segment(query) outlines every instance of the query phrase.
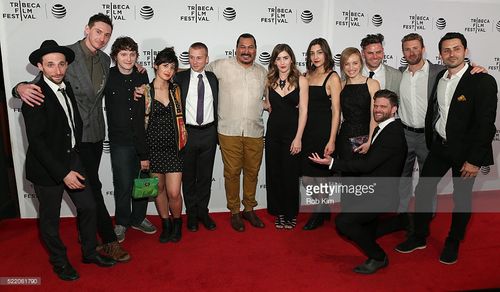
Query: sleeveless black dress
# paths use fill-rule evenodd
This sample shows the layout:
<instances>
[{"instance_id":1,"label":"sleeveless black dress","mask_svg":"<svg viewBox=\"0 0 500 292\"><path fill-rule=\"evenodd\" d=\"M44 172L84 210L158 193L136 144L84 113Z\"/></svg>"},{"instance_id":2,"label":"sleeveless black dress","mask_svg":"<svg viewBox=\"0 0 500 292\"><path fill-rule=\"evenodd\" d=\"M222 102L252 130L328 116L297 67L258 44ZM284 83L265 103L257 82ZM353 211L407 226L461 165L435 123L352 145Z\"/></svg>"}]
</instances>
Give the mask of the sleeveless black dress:
<instances>
[{"instance_id":1,"label":"sleeveless black dress","mask_svg":"<svg viewBox=\"0 0 500 292\"><path fill-rule=\"evenodd\" d=\"M332 172L326 166L314 163L308 157L313 153L317 153L322 156L325 147L330 137L332 116L331 107L331 97L327 94L326 87L327 81L334 72L332 70L327 76L321 86L314 85L309 87L308 118L306 126L304 130L302 152L302 175L312 177L327 177L332 176Z\"/></svg>"},{"instance_id":2,"label":"sleeveless black dress","mask_svg":"<svg viewBox=\"0 0 500 292\"><path fill-rule=\"evenodd\" d=\"M346 84L340 94L340 101L343 120L336 142L336 151L339 157L344 160L358 159L363 155L353 152L353 148L349 138L369 134L370 121L371 117L371 96L366 82L362 84Z\"/></svg>"},{"instance_id":3,"label":"sleeveless black dress","mask_svg":"<svg viewBox=\"0 0 500 292\"><path fill-rule=\"evenodd\" d=\"M269 213L273 215L284 215L286 219L292 219L297 216L299 208L299 186L300 164L300 153L295 155L290 155L290 146L297 132L299 111L297 107L299 103L299 87L282 97L273 89L269 87L269 99L272 110L268 118L265 143L266 173L267 208Z\"/></svg>"}]
</instances>

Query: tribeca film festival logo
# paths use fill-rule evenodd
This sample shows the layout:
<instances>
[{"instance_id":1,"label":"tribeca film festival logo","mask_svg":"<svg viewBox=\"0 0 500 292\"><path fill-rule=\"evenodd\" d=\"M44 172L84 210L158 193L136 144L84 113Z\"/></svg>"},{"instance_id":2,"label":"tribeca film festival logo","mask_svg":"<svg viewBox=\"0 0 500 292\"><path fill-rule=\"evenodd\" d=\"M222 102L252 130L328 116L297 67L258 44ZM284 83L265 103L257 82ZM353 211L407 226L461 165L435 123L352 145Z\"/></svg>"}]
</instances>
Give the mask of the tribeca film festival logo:
<instances>
[{"instance_id":1,"label":"tribeca film festival logo","mask_svg":"<svg viewBox=\"0 0 500 292\"><path fill-rule=\"evenodd\" d=\"M339 182L330 182L326 183L322 183L315 185L309 185L305 186L306 205L331 204L335 203L333 198L336 194L353 195L358 197L370 194L374 194L375 192L376 183L368 184L359 184L355 185L349 184L343 184ZM312 197L313 195L318 197L314 198Z\"/></svg>"},{"instance_id":2,"label":"tribeca film festival logo","mask_svg":"<svg viewBox=\"0 0 500 292\"><path fill-rule=\"evenodd\" d=\"M500 57L494 57L493 60L493 64L488 66L488 71L496 71L500 72ZM498 136L498 131L497 134ZM495 137L497 137L496 135Z\"/></svg>"},{"instance_id":3,"label":"tribeca film festival logo","mask_svg":"<svg viewBox=\"0 0 500 292\"><path fill-rule=\"evenodd\" d=\"M289 19L293 14L294 13L292 9L288 8L284 8L275 6L276 7L268 7L267 10L268 15L265 17L261 17L260 20L261 23L271 23L276 25L281 24L285 24L289 23Z\"/></svg>"},{"instance_id":4,"label":"tribeca film festival logo","mask_svg":"<svg viewBox=\"0 0 500 292\"><path fill-rule=\"evenodd\" d=\"M335 25L337 26L352 27L360 27L362 22L363 24L366 20L365 19L365 12L346 10L348 11L341 11L339 19L335 21Z\"/></svg>"},{"instance_id":5,"label":"tribeca film festival logo","mask_svg":"<svg viewBox=\"0 0 500 292\"><path fill-rule=\"evenodd\" d=\"M181 15L180 17L180 21L188 22L192 22L196 23L201 22L210 22L216 15L216 13L214 7L209 5L201 5L195 4L193 5L187 5L187 14L185 15Z\"/></svg>"},{"instance_id":6,"label":"tribeca film festival logo","mask_svg":"<svg viewBox=\"0 0 500 292\"><path fill-rule=\"evenodd\" d=\"M430 22L430 17L426 15L422 15L414 14L408 16L409 23L403 24L402 27L404 29L414 31L426 30L426 29Z\"/></svg>"},{"instance_id":7,"label":"tribeca film festival logo","mask_svg":"<svg viewBox=\"0 0 500 292\"><path fill-rule=\"evenodd\" d=\"M40 3L36 2L31 2L11 1L5 6L6 10L1 16L5 19L16 19L21 21L28 20L33 20L38 19L38 17L42 15L42 9Z\"/></svg>"},{"instance_id":8,"label":"tribeca film festival logo","mask_svg":"<svg viewBox=\"0 0 500 292\"><path fill-rule=\"evenodd\" d=\"M131 15L132 12L129 4L106 3L105 3L102 4L103 13L109 16L112 20L112 21L116 21L118 20L123 21L127 20L127 17Z\"/></svg>"},{"instance_id":9,"label":"tribeca film festival logo","mask_svg":"<svg viewBox=\"0 0 500 292\"><path fill-rule=\"evenodd\" d=\"M485 33L486 31L487 26L489 26L491 22L490 21L490 20L486 18L481 18L478 17L474 18L470 18L470 26L464 28L465 33L466 32L481 33Z\"/></svg>"},{"instance_id":10,"label":"tribeca film festival logo","mask_svg":"<svg viewBox=\"0 0 500 292\"><path fill-rule=\"evenodd\" d=\"M143 50L139 56L139 58L138 63L143 66L145 67L149 67L153 68L154 66L154 60L156 56L159 51L151 49L147 50Z\"/></svg>"}]
</instances>

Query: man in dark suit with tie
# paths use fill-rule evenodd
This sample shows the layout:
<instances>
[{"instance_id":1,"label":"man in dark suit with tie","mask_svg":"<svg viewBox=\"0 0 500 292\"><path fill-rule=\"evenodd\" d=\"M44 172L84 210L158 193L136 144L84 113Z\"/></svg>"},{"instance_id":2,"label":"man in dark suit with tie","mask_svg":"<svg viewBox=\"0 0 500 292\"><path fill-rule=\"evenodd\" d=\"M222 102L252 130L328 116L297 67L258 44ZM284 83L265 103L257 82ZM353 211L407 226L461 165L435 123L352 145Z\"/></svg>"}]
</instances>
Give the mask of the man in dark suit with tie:
<instances>
[{"instance_id":1,"label":"man in dark suit with tie","mask_svg":"<svg viewBox=\"0 0 500 292\"><path fill-rule=\"evenodd\" d=\"M335 220L338 231L355 242L368 257L366 261L354 269L355 273L371 274L388 265L388 257L376 241L378 229L384 228L383 224L379 224L379 214L396 211L399 203L398 186L400 177L406 157L407 146L401 121L394 118L398 107L398 97L394 92L387 90L378 90L374 96L373 116L378 125L375 129L369 151L361 160L335 160L330 157L320 158L315 152L310 159L317 163L329 165L332 170L353 173L359 173L361 177L357 177L355 181L351 180L343 181L344 185L347 182L356 183L355 188L361 185L369 191L355 194L348 192L342 192L342 211Z\"/></svg>"},{"instance_id":2,"label":"man in dark suit with tie","mask_svg":"<svg viewBox=\"0 0 500 292\"><path fill-rule=\"evenodd\" d=\"M429 234L429 226L432 216L432 203L436 195L438 183L451 167L453 180L453 195L454 207L451 226L440 257L440 262L446 264L455 264L458 258L459 243L464 237L465 231L471 215L472 195L472 188L477 174L481 166L488 166L494 163L491 143L496 131L495 125L497 102L497 84L493 77L485 73L471 74L471 68L464 60L468 52L466 38L461 33L448 33L439 41L439 49L442 61L447 68L438 75L433 89L432 98L428 105L425 121L425 132L427 146L430 150L423 167L421 177L415 191L416 202L415 225L415 233L404 242L397 246L396 250L402 253L409 253L415 250L426 248L426 239Z\"/></svg>"},{"instance_id":3,"label":"man in dark suit with tie","mask_svg":"<svg viewBox=\"0 0 500 292\"><path fill-rule=\"evenodd\" d=\"M22 108L29 145L26 156L26 177L32 182L39 201L39 222L41 237L49 252L54 271L62 280L78 280L78 274L70 264L66 254L66 249L59 236L59 222L61 202L64 190L66 190L77 209L84 263L91 263L107 267L116 264L114 260L99 256L96 251L96 205L91 189L85 181L86 175L78 152L82 135L82 121L72 89L69 83L64 81L65 74L69 64L75 59L75 54L70 48L59 46L54 40L45 40L39 49L34 51L29 57L30 63L39 68L43 74L36 84L45 96L44 103L36 107L32 107L23 102Z\"/></svg>"},{"instance_id":4,"label":"man in dark suit with tie","mask_svg":"<svg viewBox=\"0 0 500 292\"><path fill-rule=\"evenodd\" d=\"M187 224L188 230L193 231L198 231L198 219L209 230L216 230L216 224L209 215L208 205L210 200L212 177L217 141L217 123L218 81L214 73L204 70L209 61L207 46L199 41L191 45L189 49L189 60L191 69L177 73L175 81L180 85L182 103L188 135L188 141L185 149L183 179L183 192L188 220Z\"/></svg>"}]
</instances>

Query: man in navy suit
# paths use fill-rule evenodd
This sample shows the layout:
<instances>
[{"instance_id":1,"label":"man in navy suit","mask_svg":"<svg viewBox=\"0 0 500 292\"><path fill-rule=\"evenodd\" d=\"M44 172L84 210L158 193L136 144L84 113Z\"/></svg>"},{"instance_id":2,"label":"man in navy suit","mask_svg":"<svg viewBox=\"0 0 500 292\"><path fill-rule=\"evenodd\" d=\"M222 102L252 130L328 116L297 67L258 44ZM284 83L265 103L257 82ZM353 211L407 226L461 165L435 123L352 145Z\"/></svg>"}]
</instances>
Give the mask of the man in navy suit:
<instances>
[{"instance_id":1,"label":"man in navy suit","mask_svg":"<svg viewBox=\"0 0 500 292\"><path fill-rule=\"evenodd\" d=\"M440 262L444 264L455 264L458 258L459 243L464 237L465 231L471 215L472 195L472 190L475 178L481 166L493 165L492 140L496 131L495 125L497 102L497 84L493 77L485 73L471 74L471 67L464 61L467 54L467 41L461 33L448 33L439 41L439 49L441 58L446 68L437 77L427 109L425 121L425 128L426 144L430 151L424 164L420 180L415 191L416 202L415 225L415 233L404 242L397 246L396 250L402 253L409 253L415 250L426 248L426 239L429 234L429 226L432 216L432 203L436 195L438 183L451 167L453 180L453 195L454 207L451 226L440 257Z\"/></svg>"},{"instance_id":2,"label":"man in navy suit","mask_svg":"<svg viewBox=\"0 0 500 292\"><path fill-rule=\"evenodd\" d=\"M210 200L212 177L217 141L217 124L218 80L214 73L204 70L209 61L207 46L199 41L191 45L189 49L189 61L191 69L177 73L174 80L180 85L182 106L184 113L188 137L188 141L185 149L183 179L183 192L188 220L187 224L188 230L195 232L198 228L198 219L209 230L216 230L216 224L209 215L208 205Z\"/></svg>"},{"instance_id":3,"label":"man in navy suit","mask_svg":"<svg viewBox=\"0 0 500 292\"><path fill-rule=\"evenodd\" d=\"M22 109L29 145L26 156L26 178L32 182L39 201L39 223L42 240L49 252L51 264L55 273L63 280L75 280L79 278L78 274L71 265L66 254L66 249L59 236L59 222L61 202L64 190L66 190L77 209L84 263L92 263L102 266L113 266L116 262L112 259L99 256L96 251L96 204L79 154L82 137L82 130L83 124L73 92L69 82L64 81L65 74L69 64L76 58L72 49L58 45L54 40L45 40L39 49L30 54L29 59L30 63L39 68L42 73L36 84L45 97L44 102L40 106L32 107L23 102Z\"/></svg>"},{"instance_id":4,"label":"man in navy suit","mask_svg":"<svg viewBox=\"0 0 500 292\"><path fill-rule=\"evenodd\" d=\"M355 268L354 272L364 274L371 274L388 265L388 259L386 254L376 241L377 236L385 227L385 223L380 225L379 218L380 213L395 212L399 203L398 186L400 176L406 159L407 147L403 128L399 119L395 120L395 114L398 108L398 97L394 92L387 90L378 90L374 96L373 116L378 125L375 129L369 150L363 158L358 160L335 160L328 156L321 158L315 153L309 158L314 162L327 165L329 164L331 169L342 172L359 173L361 177L356 177L355 180L346 179L342 181L345 186L366 187L367 192L352 194L348 192L343 192L341 201L342 211L335 220L338 231L356 243L363 252L368 256L368 260ZM374 191L369 191L371 186Z\"/></svg>"}]
</instances>

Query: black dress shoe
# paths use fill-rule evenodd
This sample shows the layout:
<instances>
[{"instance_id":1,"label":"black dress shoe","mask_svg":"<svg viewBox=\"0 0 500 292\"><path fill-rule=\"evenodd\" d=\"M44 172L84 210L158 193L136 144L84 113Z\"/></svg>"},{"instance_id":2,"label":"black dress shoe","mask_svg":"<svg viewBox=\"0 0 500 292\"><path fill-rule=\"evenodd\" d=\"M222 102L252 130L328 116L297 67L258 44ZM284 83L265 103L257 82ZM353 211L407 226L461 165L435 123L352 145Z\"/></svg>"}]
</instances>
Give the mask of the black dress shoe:
<instances>
[{"instance_id":1,"label":"black dress shoe","mask_svg":"<svg viewBox=\"0 0 500 292\"><path fill-rule=\"evenodd\" d=\"M198 231L198 218L196 216L192 215L189 214L187 220L187 229L192 232L194 232Z\"/></svg>"},{"instance_id":2,"label":"black dress shoe","mask_svg":"<svg viewBox=\"0 0 500 292\"><path fill-rule=\"evenodd\" d=\"M388 260L387 255L382 261L376 260L371 258L367 260L362 264L356 267L352 270L356 273L365 274L372 274L376 272L380 269L386 267L388 264Z\"/></svg>"},{"instance_id":3,"label":"black dress shoe","mask_svg":"<svg viewBox=\"0 0 500 292\"><path fill-rule=\"evenodd\" d=\"M458 259L459 244L459 240L451 239L452 238L447 238L442 253L441 253L439 261L444 264L450 265L456 263Z\"/></svg>"},{"instance_id":4,"label":"black dress shoe","mask_svg":"<svg viewBox=\"0 0 500 292\"><path fill-rule=\"evenodd\" d=\"M426 247L426 240L424 239L420 239L414 236L410 236L407 240L401 243L396 246L395 250L401 253L410 253L418 249L425 249Z\"/></svg>"},{"instance_id":5,"label":"black dress shoe","mask_svg":"<svg viewBox=\"0 0 500 292\"><path fill-rule=\"evenodd\" d=\"M93 258L84 258L82 261L83 263L88 264L95 264L100 267L110 267L116 264L116 261L110 258L104 256L98 255L97 255Z\"/></svg>"},{"instance_id":6,"label":"black dress shoe","mask_svg":"<svg viewBox=\"0 0 500 292\"><path fill-rule=\"evenodd\" d=\"M207 214L200 216L200 219L202 223L206 229L212 231L216 229L216 224L211 217Z\"/></svg>"},{"instance_id":7,"label":"black dress shoe","mask_svg":"<svg viewBox=\"0 0 500 292\"><path fill-rule=\"evenodd\" d=\"M303 230L313 230L317 228L322 225L323 225L324 219L324 214L320 213L312 213L310 217L305 225L304 224Z\"/></svg>"},{"instance_id":8,"label":"black dress shoe","mask_svg":"<svg viewBox=\"0 0 500 292\"><path fill-rule=\"evenodd\" d=\"M242 213L242 215L243 219L248 220L252 226L259 228L264 228L264 224L257 216L253 210L251 211L246 211Z\"/></svg>"},{"instance_id":9,"label":"black dress shoe","mask_svg":"<svg viewBox=\"0 0 500 292\"><path fill-rule=\"evenodd\" d=\"M69 263L63 266L55 266L54 265L53 270L61 280L68 281L73 281L78 279L79 275L75 269Z\"/></svg>"},{"instance_id":10,"label":"black dress shoe","mask_svg":"<svg viewBox=\"0 0 500 292\"><path fill-rule=\"evenodd\" d=\"M245 229L244 222L243 224L242 218L240 213L236 213L238 214L232 214L231 217L231 225L233 229L239 232L243 232Z\"/></svg>"}]
</instances>

